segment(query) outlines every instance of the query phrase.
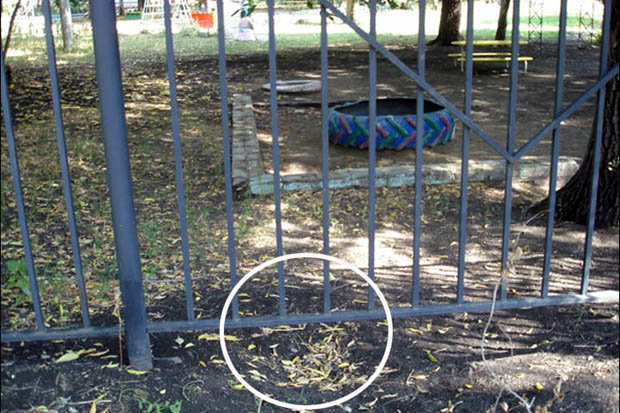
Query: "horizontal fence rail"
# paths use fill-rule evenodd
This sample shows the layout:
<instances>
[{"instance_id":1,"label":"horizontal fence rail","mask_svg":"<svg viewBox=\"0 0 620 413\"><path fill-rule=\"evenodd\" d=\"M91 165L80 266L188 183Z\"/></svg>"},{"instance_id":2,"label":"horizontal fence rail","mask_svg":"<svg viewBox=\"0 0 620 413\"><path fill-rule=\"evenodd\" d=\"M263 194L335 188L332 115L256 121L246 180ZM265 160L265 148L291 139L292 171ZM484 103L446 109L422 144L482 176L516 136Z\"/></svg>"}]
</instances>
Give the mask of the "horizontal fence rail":
<instances>
[{"instance_id":1,"label":"horizontal fence rail","mask_svg":"<svg viewBox=\"0 0 620 413\"><path fill-rule=\"evenodd\" d=\"M320 28L321 99L322 253L330 255L330 205L328 117L328 46L327 19L329 14L341 20L369 44L369 124L374 125L377 115L377 55L382 55L417 85L417 119L424 119L423 103L426 94L443 105L463 123L461 176L458 227L458 253L455 303L420 305L420 247L422 231L422 172L423 162L422 139L416 139L415 168L415 193L413 201L413 254L410 305L391 309L393 317L427 316L464 312L488 312L494 304L496 309L506 309L619 301L618 291L589 291L595 206L600 157L605 86L618 72L618 65L607 68L611 12L608 0L604 17L599 79L570 104L563 108L563 82L566 60L566 36L567 0L561 1L553 119L520 148L515 147L519 38L519 1L515 0L513 11L512 54L509 85L507 132L504 145L489 135L472 120L473 44L474 1L467 1L466 55L463 111L444 97L426 81L425 30L426 0L419 0L419 27L416 72L376 40L376 0L370 0L370 29L367 34L328 0L320 0ZM147 321L129 159L120 62L113 1L90 0L108 183L113 219L117 262L124 309L125 329L130 360L136 368L148 370L152 367L149 333L218 329L219 319L198 319L195 315L183 170L182 137L178 104L174 48L169 0L164 1L166 57L173 139L177 206L182 249L186 316L184 320L151 322ZM502 271L509 263L512 216L512 177L515 164L545 137L552 135L549 189L550 196L539 297L508 298L506 288L501 288L499 301L467 302L465 292L470 140L472 131L506 160L501 255ZM580 292L558 295L548 294L553 238L561 123L596 94L597 98L595 156ZM44 0L47 52L59 157L82 321L82 327L70 329L47 329L41 305L24 201L4 58L1 62L2 88L2 108L18 216L37 329L32 331L2 331L2 342L98 337L118 335L119 325L93 326L89 314L68 164L49 1ZM369 288L367 309L356 311L334 311L331 304L330 265L323 261L322 313L287 313L284 266L278 262L277 273L278 316L239 317L239 299L233 300L228 328L240 328L292 324L380 319L386 315L374 307L374 292ZM217 0L220 98L228 259L231 290L238 280L235 236L225 37L223 0ZM274 0L268 0L269 51L268 56L269 68L275 228L275 256L283 256L283 246L278 114L277 69ZM368 276L375 279L376 192L376 129L370 126L368 157Z\"/></svg>"}]
</instances>

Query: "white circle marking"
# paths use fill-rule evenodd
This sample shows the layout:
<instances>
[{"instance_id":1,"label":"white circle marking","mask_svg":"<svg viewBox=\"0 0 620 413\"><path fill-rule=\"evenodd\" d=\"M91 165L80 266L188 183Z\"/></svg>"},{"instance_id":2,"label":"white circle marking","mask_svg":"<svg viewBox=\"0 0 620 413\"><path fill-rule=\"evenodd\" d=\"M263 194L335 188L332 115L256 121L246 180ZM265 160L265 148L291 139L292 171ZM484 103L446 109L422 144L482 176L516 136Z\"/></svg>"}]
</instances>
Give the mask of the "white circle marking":
<instances>
[{"instance_id":1,"label":"white circle marking","mask_svg":"<svg viewBox=\"0 0 620 413\"><path fill-rule=\"evenodd\" d=\"M219 326L219 337L221 349L225 360L228 367L235 377L244 387L258 398L277 406L293 410L319 410L345 403L358 395L368 388L379 375L387 362L393 341L393 322L388 303L376 283L357 267L341 259L328 255L316 253L296 253L285 255L271 259L257 266L248 273L233 287L226 300L221 314ZM301 258L312 258L337 263L354 272L367 282L375 292L383 306L388 326L388 333L386 347L382 359L374 372L365 383L350 393L333 401L316 404L302 405L279 401L257 390L246 381L236 369L228 353L225 338L225 328L226 316L232 301L242 287L252 277L265 268L274 264L292 259L299 259Z\"/></svg>"}]
</instances>

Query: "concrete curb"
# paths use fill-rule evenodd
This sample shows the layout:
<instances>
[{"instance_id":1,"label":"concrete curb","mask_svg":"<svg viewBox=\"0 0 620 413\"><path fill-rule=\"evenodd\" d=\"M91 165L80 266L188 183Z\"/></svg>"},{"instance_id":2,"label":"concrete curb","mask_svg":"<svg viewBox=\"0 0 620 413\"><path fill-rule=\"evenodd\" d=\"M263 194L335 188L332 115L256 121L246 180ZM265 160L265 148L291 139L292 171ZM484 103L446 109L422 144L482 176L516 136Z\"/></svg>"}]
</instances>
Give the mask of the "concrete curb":
<instances>
[{"instance_id":1,"label":"concrete curb","mask_svg":"<svg viewBox=\"0 0 620 413\"><path fill-rule=\"evenodd\" d=\"M232 164L233 186L239 190L247 190L256 195L266 195L274 192L273 174L264 173L257 136L251 98L249 95L235 94L233 98L233 143ZM415 166L410 166L376 167L376 187L397 187L415 184ZM469 160L469 182L504 181L506 160L493 160ZM461 168L460 163L443 163L441 164L427 164L422 167L423 184L437 185L460 182ZM368 168L350 168L332 171L329 175L329 187L335 189L351 187L368 187ZM515 182L548 179L550 168L550 160L528 159L515 164L513 177ZM309 190L313 191L322 189L322 177L317 173L281 176L281 189L287 191ZM559 157L558 174L559 179L572 176L579 167L579 159L570 157Z\"/></svg>"}]
</instances>

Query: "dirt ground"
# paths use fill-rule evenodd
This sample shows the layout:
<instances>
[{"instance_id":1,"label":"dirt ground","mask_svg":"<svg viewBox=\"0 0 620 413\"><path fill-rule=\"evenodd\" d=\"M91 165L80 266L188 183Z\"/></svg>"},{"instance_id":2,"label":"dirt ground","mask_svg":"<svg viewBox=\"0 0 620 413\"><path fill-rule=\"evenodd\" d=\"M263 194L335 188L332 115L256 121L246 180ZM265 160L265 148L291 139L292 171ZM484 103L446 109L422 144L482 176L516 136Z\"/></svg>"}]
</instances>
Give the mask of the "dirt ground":
<instances>
[{"instance_id":1,"label":"dirt ground","mask_svg":"<svg viewBox=\"0 0 620 413\"><path fill-rule=\"evenodd\" d=\"M527 74L520 65L515 124L515 148L519 148L535 136L553 117L557 49L554 45L522 46L520 54L534 57ZM279 141L283 174L320 172L321 134L320 107L281 106L279 110ZM510 75L503 63L477 63L475 63L472 90L472 119L493 139L502 147L506 148ZM367 54L360 51L347 56L333 55L329 57L330 67L328 83L330 102L356 101L368 99ZM426 78L429 84L459 109L463 111L465 76L446 55L459 49L439 48L427 49ZM567 107L586 89L596 81L597 69L592 63L598 60L597 48L579 49L573 46L567 54L563 107ZM594 107L592 98L564 122L561 131L561 155L580 158L587 145ZM271 172L271 126L269 107L264 105L269 101L269 93L259 86L269 81L266 67L265 74L249 87L254 101L262 153L267 171ZM377 79L379 97L416 97L416 84L387 60L379 58ZM453 140L447 144L424 150L424 163L442 163L461 162L462 123L457 122L458 126ZM368 152L330 145L330 169L367 167ZM394 151L386 150L377 153L377 166L415 165L415 150ZM472 132L470 140L470 160L501 159L500 155L477 135ZM278 71L279 79L285 80L302 78L320 79L320 66L313 65L318 59L308 59L308 69L304 72L283 68ZM552 135L548 135L526 155L530 158L550 160ZM279 102L320 102L320 92L302 95L282 95ZM417 58L414 51L396 51L396 55L415 70Z\"/></svg>"},{"instance_id":2,"label":"dirt ground","mask_svg":"<svg viewBox=\"0 0 620 413\"><path fill-rule=\"evenodd\" d=\"M278 412L285 410L260 402L237 384L224 363L214 331L151 334L155 370L142 375L128 369L124 343L116 337L2 345L1 404L3 412ZM517 393L533 401L538 412L618 412L618 304L598 304L497 312L484 340L490 368ZM463 314L396 319L393 349L384 373L362 395L327 412L491 412L501 390L481 361L480 345L488 314ZM286 326L228 331L229 348L239 369L254 386L286 402L306 404L334 399L352 390L371 374L385 346L386 323L380 320L322 325ZM182 277L174 210L173 169L161 154L171 154L164 61L125 62L127 103L139 223L150 219L167 233L160 244L141 233L149 321L184 319ZM190 227L191 254L197 315L202 318L217 317L229 288L226 245L216 58L177 61L189 211L200 211ZM459 185L424 188L420 272L420 304L455 302L456 294ZM413 188L402 187L377 190L376 280L394 308L411 301ZM490 300L500 269L503 187L474 183L470 189L465 294L467 301ZM528 207L542 195L517 188L513 205L511 249L523 251L507 284L509 297L539 296L546 219L528 215ZM330 191L330 231L332 253L368 270L368 190L351 189ZM236 248L240 275L275 254L273 197L241 197L235 200ZM519 87L518 138L520 143L550 120L553 109L553 47L526 51L537 57ZM95 121L96 93L92 66L62 67L63 99L71 108L67 115L69 139L80 144L99 139L100 127ZM282 202L285 253L322 250L321 192L283 193ZM55 134L31 129L32 119L51 118L45 90L45 69L15 68L13 88L17 128L23 147ZM576 292L580 290L584 227L559 223L555 231L549 294ZM503 70L479 67L475 76L474 118L498 140L505 135L508 76ZM358 99L365 96L366 52L330 50L330 100ZM295 263L286 266L287 311L321 311L321 268L314 263ZM618 228L596 231L590 280L591 290L618 289ZM228 63L231 92L251 91L255 102L266 102L267 96L259 87L267 78L265 55L232 58ZM428 50L428 76L432 84L455 102L462 102L462 75L445 56L450 50L440 48ZM277 284L270 270L242 291L240 310L245 314L277 314ZM351 275L335 270L331 286L333 309L361 309L367 305L367 287ZM571 49L566 82L567 102L595 78L588 71L597 52ZM280 78L305 78L318 73L318 52L291 52L278 55ZM577 155L590 127L587 108L566 122L562 146L564 155ZM90 168L75 169L74 179L105 200L105 170L94 174ZM381 94L415 94L413 84L406 86L382 62L380 72ZM26 326L33 321L27 307L7 308L3 291L2 326L7 329L17 319ZM113 325L113 295L92 304L94 324ZM453 143L425 152L425 161L459 159L459 133ZM296 167L286 142L300 136L282 116L283 168ZM3 261L19 234L7 205L8 224L3 224ZM505 394L497 402L497 412L524 412L517 399ZM296 112L309 130L318 130L318 119ZM414 50L394 50L409 64L415 61ZM484 145L474 144L471 156L490 156ZM44 304L51 318L60 318L61 307ZM22 166L43 166L46 152ZM68 352L79 355L76 361L56 362ZM147 271L160 257L165 270ZM264 114L257 110L260 130L265 130ZM537 151L549 153L547 141ZM294 98L317 101L317 95ZM73 312L71 322L79 322L79 313ZM97 238L81 227L82 235Z\"/></svg>"}]
</instances>

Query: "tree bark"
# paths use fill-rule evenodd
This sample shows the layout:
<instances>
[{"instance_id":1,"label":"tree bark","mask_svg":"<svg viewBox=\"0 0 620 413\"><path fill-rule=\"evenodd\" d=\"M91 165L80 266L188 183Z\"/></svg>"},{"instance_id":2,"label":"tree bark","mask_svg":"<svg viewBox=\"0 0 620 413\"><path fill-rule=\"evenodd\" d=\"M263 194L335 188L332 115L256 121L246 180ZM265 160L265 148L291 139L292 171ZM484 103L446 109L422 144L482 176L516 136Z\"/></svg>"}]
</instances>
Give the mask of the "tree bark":
<instances>
[{"instance_id":1,"label":"tree bark","mask_svg":"<svg viewBox=\"0 0 620 413\"><path fill-rule=\"evenodd\" d=\"M354 20L354 10L355 0L347 0L346 3L346 16L350 18L352 20Z\"/></svg>"},{"instance_id":2,"label":"tree bark","mask_svg":"<svg viewBox=\"0 0 620 413\"><path fill-rule=\"evenodd\" d=\"M604 105L601 156L599 169L598 192L595 209L595 228L602 228L619 225L619 189L620 155L619 151L620 127L620 76L616 75L607 85ZM555 220L560 221L568 221L583 224L587 223L588 209L588 204L590 196L590 184L593 168L595 134L596 130L596 118L595 116L586 154L579 169L566 185L557 192L557 202ZM620 23L620 0L612 0L609 60L609 68L619 62ZM533 212L542 211L548 209L548 198L531 207Z\"/></svg>"},{"instance_id":3,"label":"tree bark","mask_svg":"<svg viewBox=\"0 0 620 413\"><path fill-rule=\"evenodd\" d=\"M145 0L138 0L138 8L140 12L142 12L144 8L145 2Z\"/></svg>"},{"instance_id":4,"label":"tree bark","mask_svg":"<svg viewBox=\"0 0 620 413\"><path fill-rule=\"evenodd\" d=\"M449 46L452 41L462 40L462 36L460 35L461 5L461 0L443 0L442 3L439 30L437 38L428 43L429 46L437 44L444 46Z\"/></svg>"},{"instance_id":5,"label":"tree bark","mask_svg":"<svg viewBox=\"0 0 620 413\"><path fill-rule=\"evenodd\" d=\"M74 43L73 41L72 20L70 0L60 0L60 5L61 25L63 40L63 46L65 51L69 51L73 50Z\"/></svg>"},{"instance_id":6,"label":"tree bark","mask_svg":"<svg viewBox=\"0 0 620 413\"><path fill-rule=\"evenodd\" d=\"M125 9L123 0L119 0L119 16L125 16Z\"/></svg>"},{"instance_id":7,"label":"tree bark","mask_svg":"<svg viewBox=\"0 0 620 413\"><path fill-rule=\"evenodd\" d=\"M508 11L510 4L510 0L500 0L500 9L497 28L495 36L495 40L506 40L507 17Z\"/></svg>"}]
</instances>

